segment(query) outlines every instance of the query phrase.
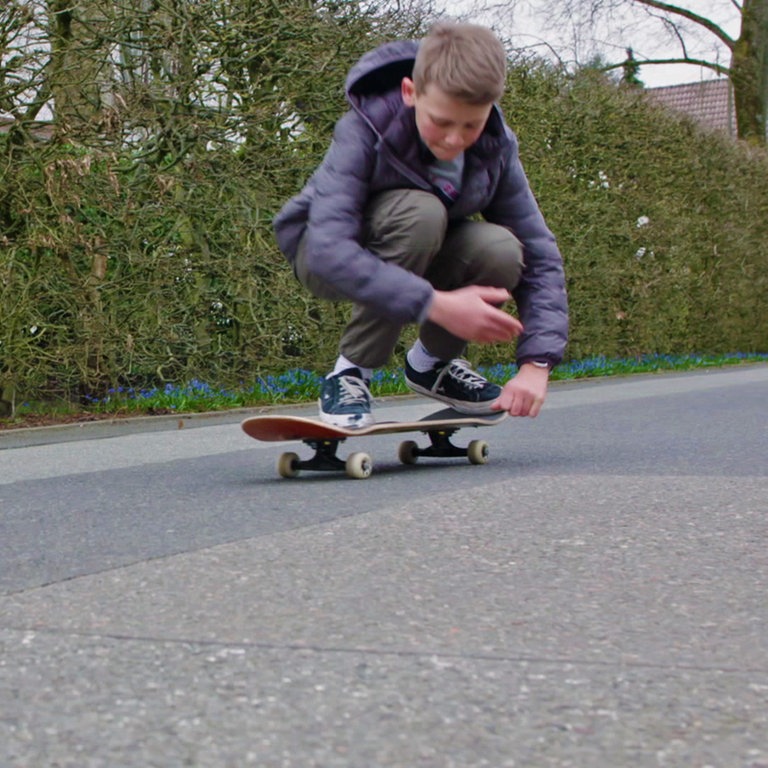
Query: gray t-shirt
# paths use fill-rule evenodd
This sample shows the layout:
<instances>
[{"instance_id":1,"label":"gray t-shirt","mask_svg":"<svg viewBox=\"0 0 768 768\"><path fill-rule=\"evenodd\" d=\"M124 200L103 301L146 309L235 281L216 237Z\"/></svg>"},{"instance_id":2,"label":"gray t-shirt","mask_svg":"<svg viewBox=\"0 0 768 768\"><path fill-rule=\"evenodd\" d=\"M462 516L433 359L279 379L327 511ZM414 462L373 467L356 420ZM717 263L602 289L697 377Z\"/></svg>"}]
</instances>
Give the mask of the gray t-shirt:
<instances>
[{"instance_id":1,"label":"gray t-shirt","mask_svg":"<svg viewBox=\"0 0 768 768\"><path fill-rule=\"evenodd\" d=\"M464 166L464 154L462 153L453 160L440 160L436 159L429 166L429 180L448 204L455 202L459 197L461 190Z\"/></svg>"}]
</instances>

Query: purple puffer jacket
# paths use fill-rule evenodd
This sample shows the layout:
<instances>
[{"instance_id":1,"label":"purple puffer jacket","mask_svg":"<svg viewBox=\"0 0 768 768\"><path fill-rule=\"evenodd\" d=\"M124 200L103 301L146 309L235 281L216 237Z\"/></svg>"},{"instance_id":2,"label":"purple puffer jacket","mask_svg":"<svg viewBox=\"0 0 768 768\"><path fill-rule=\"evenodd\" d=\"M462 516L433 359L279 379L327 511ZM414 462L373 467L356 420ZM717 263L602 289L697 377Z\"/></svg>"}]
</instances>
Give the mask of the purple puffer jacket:
<instances>
[{"instance_id":1,"label":"purple puffer jacket","mask_svg":"<svg viewBox=\"0 0 768 768\"><path fill-rule=\"evenodd\" d=\"M307 230L309 268L352 301L375 307L383 317L402 323L419 322L434 295L432 286L424 279L396 265L386 263L359 244L364 209L370 196L380 191L402 188L434 190L427 180L426 158L416 128L413 109L404 105L400 93L401 79L411 73L418 42L405 41L386 44L364 55L350 71L345 89L352 108L337 122L330 147L324 159L302 191L285 205L274 220L277 243L292 264L301 238ZM562 358L568 333L568 312L562 261L554 236L546 226L519 160L517 139L504 122L501 111L495 106L481 137L465 154L465 174L460 197L448 208L449 220L458 220L479 213L488 221L509 227L524 245L525 269L514 296L524 329L517 346L518 364L530 359L546 360L556 365Z\"/></svg>"}]
</instances>

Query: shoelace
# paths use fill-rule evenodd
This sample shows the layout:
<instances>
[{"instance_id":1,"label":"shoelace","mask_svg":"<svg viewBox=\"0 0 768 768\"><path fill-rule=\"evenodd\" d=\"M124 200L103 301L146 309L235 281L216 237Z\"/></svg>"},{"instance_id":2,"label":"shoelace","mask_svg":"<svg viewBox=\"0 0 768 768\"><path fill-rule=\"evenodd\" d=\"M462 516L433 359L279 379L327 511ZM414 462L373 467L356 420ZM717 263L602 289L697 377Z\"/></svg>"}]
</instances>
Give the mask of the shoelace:
<instances>
[{"instance_id":1,"label":"shoelace","mask_svg":"<svg viewBox=\"0 0 768 768\"><path fill-rule=\"evenodd\" d=\"M339 403L344 406L360 404L368 404L370 395L366 386L362 381L354 377L342 376L339 381L340 387Z\"/></svg>"},{"instance_id":2,"label":"shoelace","mask_svg":"<svg viewBox=\"0 0 768 768\"><path fill-rule=\"evenodd\" d=\"M436 384L438 385L444 376L447 375L459 382L468 389L480 389L488 383L482 376L471 370L467 361L461 360L453 360L441 373Z\"/></svg>"}]
</instances>

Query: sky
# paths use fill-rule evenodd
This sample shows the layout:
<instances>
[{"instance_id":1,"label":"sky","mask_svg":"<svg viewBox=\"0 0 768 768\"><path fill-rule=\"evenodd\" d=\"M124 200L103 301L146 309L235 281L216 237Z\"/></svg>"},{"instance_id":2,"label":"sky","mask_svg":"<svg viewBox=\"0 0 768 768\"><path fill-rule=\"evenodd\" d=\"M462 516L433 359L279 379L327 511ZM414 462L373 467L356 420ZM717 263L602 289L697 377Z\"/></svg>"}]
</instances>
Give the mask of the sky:
<instances>
[{"instance_id":1,"label":"sky","mask_svg":"<svg viewBox=\"0 0 768 768\"><path fill-rule=\"evenodd\" d=\"M625 48L632 47L636 59L679 57L681 53L680 45L665 28L663 23L649 15L649 10L627 0L622 11L592 27L586 20L572 19L568 22L552 23L546 14L559 5L558 0L517 0L513 3L501 3L500 8L514 7L510 19L494 24L507 30L515 48L529 48L543 56L553 56L553 52L568 65L587 63L595 53L600 53L605 61L612 63L625 60ZM648 88L716 78L717 74L710 69L689 65L648 65L641 68L639 77ZM732 0L678 0L675 5L695 12L721 25L730 36L737 36L740 16ZM685 38L690 56L715 61L726 66L730 64L730 51L713 35L697 25L687 24Z\"/></svg>"}]
</instances>

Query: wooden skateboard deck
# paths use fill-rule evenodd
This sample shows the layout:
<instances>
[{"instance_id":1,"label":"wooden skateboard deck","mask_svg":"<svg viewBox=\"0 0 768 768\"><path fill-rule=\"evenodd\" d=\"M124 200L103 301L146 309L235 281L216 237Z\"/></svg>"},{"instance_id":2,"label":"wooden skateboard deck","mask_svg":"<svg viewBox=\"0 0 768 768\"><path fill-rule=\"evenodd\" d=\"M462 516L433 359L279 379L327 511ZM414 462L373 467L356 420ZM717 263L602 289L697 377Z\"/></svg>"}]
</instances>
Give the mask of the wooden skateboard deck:
<instances>
[{"instance_id":1,"label":"wooden skateboard deck","mask_svg":"<svg viewBox=\"0 0 768 768\"><path fill-rule=\"evenodd\" d=\"M413 464L422 456L445 457L467 457L472 464L485 464L489 455L486 441L473 441L465 448L455 446L450 440L451 435L465 427L493 426L501 422L508 415L504 412L481 416L461 414L449 408L444 408L415 421L396 421L380 422L358 429L339 428L307 417L271 415L250 417L244 420L240 426L249 436L262 441L302 441L315 450L314 458L302 461L296 453L283 453L278 460L278 473L284 477L295 477L303 469L319 471L345 471L349 476L361 479L370 476L373 465L371 457L364 453L353 453L344 462L336 456L339 444L349 438L371 435L413 432L421 432L429 436L431 445L421 449L413 440L400 444L399 457L402 463Z\"/></svg>"}]
</instances>

